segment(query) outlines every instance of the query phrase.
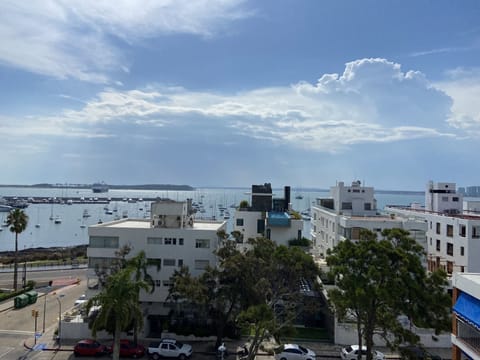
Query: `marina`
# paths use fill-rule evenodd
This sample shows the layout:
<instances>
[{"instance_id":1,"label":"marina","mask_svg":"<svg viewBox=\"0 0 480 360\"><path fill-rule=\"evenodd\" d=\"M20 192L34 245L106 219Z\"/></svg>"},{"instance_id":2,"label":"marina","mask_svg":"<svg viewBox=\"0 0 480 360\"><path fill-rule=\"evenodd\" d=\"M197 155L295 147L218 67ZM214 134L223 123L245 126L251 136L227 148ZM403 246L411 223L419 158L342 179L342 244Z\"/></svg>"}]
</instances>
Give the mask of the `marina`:
<instances>
[{"instance_id":1,"label":"marina","mask_svg":"<svg viewBox=\"0 0 480 360\"><path fill-rule=\"evenodd\" d=\"M88 244L88 227L94 225L126 218L145 219L150 217L150 203L159 198L181 201L191 198L197 211L195 218L227 222L227 230L232 231L236 208L242 200L250 201L250 195L247 188L226 189L222 188L197 189L192 191L122 190L110 189L108 193L98 196L89 189L78 189L67 194L65 189L50 189L5 187L0 190L0 197L7 199L14 199L29 202L24 210L29 217L29 222L26 230L19 235L19 249L39 247L70 246ZM292 199L292 208L305 216L303 235L310 239L310 221L308 221L308 214L313 202L318 197L329 196L327 191L302 190L303 199ZM424 195L400 194L386 194L381 193L376 194L378 210L388 204L407 205L413 202L424 202ZM14 235L3 225L0 232L0 251L14 250ZM0 223L3 224L9 212L0 212ZM278 191L274 190L274 197Z\"/></svg>"}]
</instances>

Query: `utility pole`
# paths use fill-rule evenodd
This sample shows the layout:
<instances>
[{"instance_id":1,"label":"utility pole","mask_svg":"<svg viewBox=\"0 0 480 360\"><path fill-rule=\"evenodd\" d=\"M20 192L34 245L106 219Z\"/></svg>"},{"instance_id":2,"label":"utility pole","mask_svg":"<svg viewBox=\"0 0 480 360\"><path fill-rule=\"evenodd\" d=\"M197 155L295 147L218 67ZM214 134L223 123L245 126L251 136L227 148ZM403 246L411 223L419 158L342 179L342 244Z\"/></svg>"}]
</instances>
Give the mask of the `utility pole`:
<instances>
[{"instance_id":1,"label":"utility pole","mask_svg":"<svg viewBox=\"0 0 480 360\"><path fill-rule=\"evenodd\" d=\"M36 344L37 340L37 320L39 315L39 311L34 309L32 309L32 317L34 317L34 344Z\"/></svg>"}]
</instances>

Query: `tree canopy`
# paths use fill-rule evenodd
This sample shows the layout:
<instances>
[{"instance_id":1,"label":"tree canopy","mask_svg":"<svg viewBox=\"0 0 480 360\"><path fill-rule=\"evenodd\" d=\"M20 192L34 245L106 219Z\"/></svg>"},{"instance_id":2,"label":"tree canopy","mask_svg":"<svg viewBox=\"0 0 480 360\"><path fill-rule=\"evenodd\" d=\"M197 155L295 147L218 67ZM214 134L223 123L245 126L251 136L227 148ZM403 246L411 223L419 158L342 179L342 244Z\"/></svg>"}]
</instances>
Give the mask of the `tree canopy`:
<instances>
[{"instance_id":1,"label":"tree canopy","mask_svg":"<svg viewBox=\"0 0 480 360\"><path fill-rule=\"evenodd\" d=\"M188 269L184 268L176 272L172 278L173 284L170 290L170 298L174 300L188 300L205 305L210 315L217 323L217 343L221 344L223 329L227 322L232 321L239 326L246 327L253 336L248 355L253 358L257 352L259 344L269 335L279 335L291 326L298 312L298 303L301 299L300 286L302 280L315 283L319 271L312 258L298 247L289 247L278 245L273 241L265 238L249 239L249 245L247 250L241 251L237 248L235 241L226 241L222 247L217 250L218 262L216 268L208 268L203 274L196 278L191 276Z\"/></svg>"},{"instance_id":2,"label":"tree canopy","mask_svg":"<svg viewBox=\"0 0 480 360\"><path fill-rule=\"evenodd\" d=\"M393 349L404 343L416 344L420 338L412 331L412 326L407 326L401 320L407 317L411 324L432 328L437 332L449 329L449 309L451 301L446 289L446 272L438 271L428 274L422 263L424 252L422 246L409 236L407 231L399 229L391 229L382 231L383 238L378 240L376 234L366 230L361 232L361 240L354 242L348 240L340 242L327 256L327 263L330 268L330 276L334 278L336 287L328 292L330 301L339 320L351 320L356 323L359 345L365 344L367 348L367 359L371 360L374 334L382 336L389 347Z\"/></svg>"}]
</instances>

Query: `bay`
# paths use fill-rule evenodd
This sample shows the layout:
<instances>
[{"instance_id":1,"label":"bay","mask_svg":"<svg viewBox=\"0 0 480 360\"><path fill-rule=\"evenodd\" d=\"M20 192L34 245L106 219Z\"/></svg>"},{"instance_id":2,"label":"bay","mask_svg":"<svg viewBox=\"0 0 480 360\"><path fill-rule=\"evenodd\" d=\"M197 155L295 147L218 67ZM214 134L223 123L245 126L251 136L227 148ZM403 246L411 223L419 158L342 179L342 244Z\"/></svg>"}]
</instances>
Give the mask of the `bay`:
<instances>
[{"instance_id":1,"label":"bay","mask_svg":"<svg viewBox=\"0 0 480 360\"><path fill-rule=\"evenodd\" d=\"M122 190L111 190L107 193L95 194L89 189L57 188L53 189L10 187L2 187L0 191L0 196L6 196L55 198L83 197L87 199L97 197L121 198L128 201L112 201L108 204L75 204L71 205L63 204L30 204L25 210L29 218L27 229L19 235L19 249L57 246L61 247L88 244L88 226L103 222L113 221L116 215L120 217L125 213L131 218L149 218L150 202L137 199L158 198L168 198L173 200L182 201L191 198L197 203L203 203L205 213L197 213L197 218L213 219L227 221L227 232L232 231L233 227L234 208L243 200L251 201L250 188L199 188L193 191ZM377 209L381 210L387 205L408 205L414 202L424 204L424 195L414 194L376 193ZM309 209L316 198L323 197L328 197L328 192L319 190L300 190L292 189L292 206L294 210L301 212ZM0 251L7 251L14 250L15 234L9 231L8 227L2 227L0 233ZM310 239L310 222L305 220L304 236ZM274 197L283 197L283 189L273 189ZM52 215L61 219L61 223L56 224L50 219ZM0 213L0 224L4 221L8 213ZM104 207L108 207L112 214L106 214ZM90 217L84 218L83 211L87 211ZM228 211L230 219L223 219ZM228 209L222 213L220 207Z\"/></svg>"}]
</instances>

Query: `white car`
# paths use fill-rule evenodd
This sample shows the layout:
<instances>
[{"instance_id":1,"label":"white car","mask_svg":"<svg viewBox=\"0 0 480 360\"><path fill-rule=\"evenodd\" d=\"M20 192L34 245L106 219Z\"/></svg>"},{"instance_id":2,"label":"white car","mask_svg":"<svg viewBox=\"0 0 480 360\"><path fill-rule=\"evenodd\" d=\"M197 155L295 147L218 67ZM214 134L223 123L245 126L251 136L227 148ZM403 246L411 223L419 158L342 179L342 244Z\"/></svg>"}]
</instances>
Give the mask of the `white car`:
<instances>
[{"instance_id":1,"label":"white car","mask_svg":"<svg viewBox=\"0 0 480 360\"><path fill-rule=\"evenodd\" d=\"M342 349L341 354L341 358L344 360L357 360L359 351L360 350L358 345L351 345ZM376 360L383 360L385 359L385 355L379 351L373 350L373 359ZM361 353L361 358L362 360L366 359L366 350L367 350L366 346L362 346Z\"/></svg>"},{"instance_id":2,"label":"white car","mask_svg":"<svg viewBox=\"0 0 480 360\"><path fill-rule=\"evenodd\" d=\"M311 350L300 345L294 344L285 344L275 351L275 360L315 360L316 354Z\"/></svg>"}]
</instances>

